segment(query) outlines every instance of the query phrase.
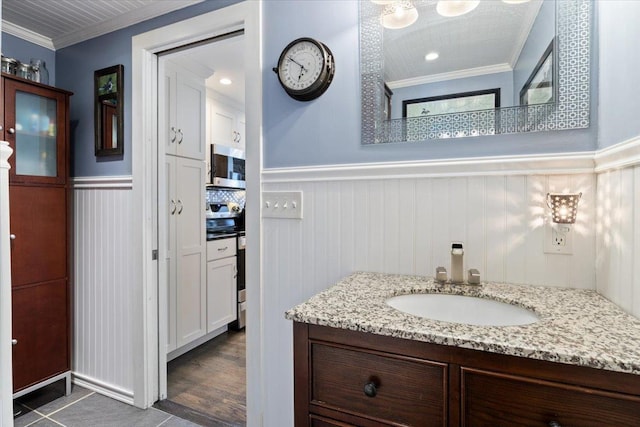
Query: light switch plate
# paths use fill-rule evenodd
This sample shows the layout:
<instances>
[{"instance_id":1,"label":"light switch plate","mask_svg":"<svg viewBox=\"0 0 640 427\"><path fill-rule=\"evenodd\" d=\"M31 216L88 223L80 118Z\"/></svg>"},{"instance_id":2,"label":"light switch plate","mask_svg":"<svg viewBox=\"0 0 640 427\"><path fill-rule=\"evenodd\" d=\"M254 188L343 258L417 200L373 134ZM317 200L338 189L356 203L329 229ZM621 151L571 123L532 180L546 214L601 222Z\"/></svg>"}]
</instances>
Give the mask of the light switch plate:
<instances>
[{"instance_id":1,"label":"light switch plate","mask_svg":"<svg viewBox=\"0 0 640 427\"><path fill-rule=\"evenodd\" d=\"M301 191L271 191L262 193L262 218L303 219L303 199Z\"/></svg>"}]
</instances>

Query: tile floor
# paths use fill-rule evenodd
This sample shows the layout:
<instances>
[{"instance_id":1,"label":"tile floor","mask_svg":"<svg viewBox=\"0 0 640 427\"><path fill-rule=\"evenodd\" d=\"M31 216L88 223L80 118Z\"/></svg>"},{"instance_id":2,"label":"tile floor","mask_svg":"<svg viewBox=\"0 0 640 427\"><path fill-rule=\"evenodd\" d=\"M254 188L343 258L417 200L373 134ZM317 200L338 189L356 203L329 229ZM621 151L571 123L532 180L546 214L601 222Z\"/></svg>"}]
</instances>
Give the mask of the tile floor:
<instances>
[{"instance_id":1,"label":"tile floor","mask_svg":"<svg viewBox=\"0 0 640 427\"><path fill-rule=\"evenodd\" d=\"M64 382L60 381L51 385L22 397L14 401L14 412L20 410L21 414L14 418L14 427L58 427L62 426L71 427L192 427L199 425L155 408L143 410L104 396L74 384L71 395L64 397Z\"/></svg>"}]
</instances>

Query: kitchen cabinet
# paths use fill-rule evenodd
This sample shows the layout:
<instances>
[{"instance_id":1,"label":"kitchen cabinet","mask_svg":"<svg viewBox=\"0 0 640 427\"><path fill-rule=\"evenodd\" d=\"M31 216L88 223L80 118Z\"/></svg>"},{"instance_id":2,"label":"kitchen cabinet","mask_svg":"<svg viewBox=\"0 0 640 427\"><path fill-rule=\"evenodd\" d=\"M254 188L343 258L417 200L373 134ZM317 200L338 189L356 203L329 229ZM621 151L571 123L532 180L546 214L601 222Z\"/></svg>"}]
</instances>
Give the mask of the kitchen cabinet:
<instances>
[{"instance_id":1,"label":"kitchen cabinet","mask_svg":"<svg viewBox=\"0 0 640 427\"><path fill-rule=\"evenodd\" d=\"M208 140L210 144L219 144L229 146L235 148L245 149L245 115L243 109L238 106L233 106L230 101L225 102L208 96L207 100L209 123L209 135Z\"/></svg>"},{"instance_id":2,"label":"kitchen cabinet","mask_svg":"<svg viewBox=\"0 0 640 427\"><path fill-rule=\"evenodd\" d=\"M167 352L170 352L193 341L206 334L206 267L205 190L203 184L205 177L205 161L168 155L165 156L166 184L168 205L166 209L168 231L166 235L168 291L168 328L169 332Z\"/></svg>"},{"instance_id":3,"label":"kitchen cabinet","mask_svg":"<svg viewBox=\"0 0 640 427\"><path fill-rule=\"evenodd\" d=\"M71 200L68 175L69 165L69 92L19 78L11 75L2 74L3 112L2 139L8 141L15 154L10 158L9 191L11 243L12 307L13 357L13 375L14 397L19 396L59 379L66 379L68 393L70 389L71 343L71 221Z\"/></svg>"},{"instance_id":4,"label":"kitchen cabinet","mask_svg":"<svg viewBox=\"0 0 640 427\"><path fill-rule=\"evenodd\" d=\"M161 81L166 101L162 114L166 114L164 123L168 124L167 135L165 146L165 154L176 155L201 160L205 160L206 104L206 90L203 78L197 76L171 62L167 62L164 68L164 77Z\"/></svg>"},{"instance_id":5,"label":"kitchen cabinet","mask_svg":"<svg viewBox=\"0 0 640 427\"><path fill-rule=\"evenodd\" d=\"M237 294L236 287L237 273L236 242L236 238L226 238L207 242L207 333L210 333L236 320L236 315Z\"/></svg>"},{"instance_id":6,"label":"kitchen cabinet","mask_svg":"<svg viewBox=\"0 0 640 427\"><path fill-rule=\"evenodd\" d=\"M640 383L637 375L499 354L295 322L294 335L295 426L300 427L405 425L416 426L577 426L640 426Z\"/></svg>"}]
</instances>

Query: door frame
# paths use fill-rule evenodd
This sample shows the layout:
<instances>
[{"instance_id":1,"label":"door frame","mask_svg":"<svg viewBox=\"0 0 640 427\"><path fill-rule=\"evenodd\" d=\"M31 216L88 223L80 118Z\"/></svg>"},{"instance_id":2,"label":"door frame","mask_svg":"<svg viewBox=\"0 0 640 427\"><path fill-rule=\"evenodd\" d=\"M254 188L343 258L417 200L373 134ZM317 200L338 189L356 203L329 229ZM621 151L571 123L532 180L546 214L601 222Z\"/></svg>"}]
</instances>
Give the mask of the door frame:
<instances>
[{"instance_id":1,"label":"door frame","mask_svg":"<svg viewBox=\"0 0 640 427\"><path fill-rule=\"evenodd\" d=\"M263 408L262 335L262 299L261 222L260 218L262 155L262 90L261 1L245 1L132 37L132 157L134 230L140 233L134 239L137 253L141 255L141 265L134 282L141 284L135 289L133 302L134 404L142 409L151 406L161 395L160 370L166 367L166 354L160 351L159 323L163 318L158 307L162 283L166 286L166 277L162 280L162 263L152 259L152 251L158 250L158 195L163 192L164 178L158 176L159 153L165 150L161 146L159 150L158 119L158 53L163 51L225 34L241 26L245 32L245 87L246 141L247 190L246 230L250 240L247 249L247 291L252 297L247 309L247 333L247 425L261 425Z\"/></svg>"}]
</instances>

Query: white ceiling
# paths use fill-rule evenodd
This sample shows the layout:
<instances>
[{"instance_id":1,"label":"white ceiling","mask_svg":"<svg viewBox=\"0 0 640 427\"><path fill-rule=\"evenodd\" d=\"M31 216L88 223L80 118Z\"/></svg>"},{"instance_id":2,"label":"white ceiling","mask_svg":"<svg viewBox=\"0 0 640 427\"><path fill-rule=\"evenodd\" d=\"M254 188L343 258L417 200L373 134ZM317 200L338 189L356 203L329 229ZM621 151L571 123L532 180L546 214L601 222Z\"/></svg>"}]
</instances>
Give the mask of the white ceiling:
<instances>
[{"instance_id":1,"label":"white ceiling","mask_svg":"<svg viewBox=\"0 0 640 427\"><path fill-rule=\"evenodd\" d=\"M60 49L173 11L199 3L205 0L2 0L2 31L52 50ZM244 66L241 45L245 37L235 37L188 50L177 54L183 64L191 64L194 68L215 70L213 78L207 81L207 86L244 105ZM218 81L223 75L228 76L234 83L230 86L221 86Z\"/></svg>"},{"instance_id":2,"label":"white ceiling","mask_svg":"<svg viewBox=\"0 0 640 427\"><path fill-rule=\"evenodd\" d=\"M517 4L508 4L498 0L482 0L476 9L469 13L455 18L442 17L436 11L436 1L417 1L419 15L418 20L412 25L404 29L396 30L384 29L385 69L385 80L391 88L414 84L442 80L451 77L506 71L512 68L524 44L543 0L533 0L527 3ZM424 58L427 53L435 50L440 56L437 60L428 62ZM420 79L421 76L430 76L432 79Z\"/></svg>"}]
</instances>

